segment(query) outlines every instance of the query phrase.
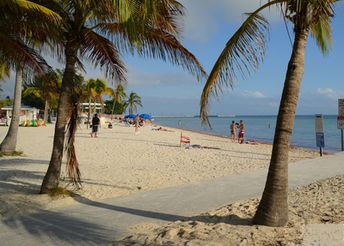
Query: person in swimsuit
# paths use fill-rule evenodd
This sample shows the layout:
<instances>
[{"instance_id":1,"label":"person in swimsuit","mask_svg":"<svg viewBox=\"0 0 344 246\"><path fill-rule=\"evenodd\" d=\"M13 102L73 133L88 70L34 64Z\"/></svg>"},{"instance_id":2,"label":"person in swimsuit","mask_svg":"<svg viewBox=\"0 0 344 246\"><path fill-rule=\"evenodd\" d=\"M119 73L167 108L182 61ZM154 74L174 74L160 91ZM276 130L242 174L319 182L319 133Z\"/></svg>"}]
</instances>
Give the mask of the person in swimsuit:
<instances>
[{"instance_id":1,"label":"person in swimsuit","mask_svg":"<svg viewBox=\"0 0 344 246\"><path fill-rule=\"evenodd\" d=\"M138 114L135 118L135 134L136 134L140 133L138 131L139 125L139 123L141 119Z\"/></svg>"},{"instance_id":2,"label":"person in swimsuit","mask_svg":"<svg viewBox=\"0 0 344 246\"><path fill-rule=\"evenodd\" d=\"M239 128L238 143L240 143L240 144L244 143L244 136L245 130L245 126L242 120L240 120Z\"/></svg>"},{"instance_id":3,"label":"person in swimsuit","mask_svg":"<svg viewBox=\"0 0 344 246\"><path fill-rule=\"evenodd\" d=\"M233 122L232 120L231 126L230 124L231 138L232 142L235 142L236 140L236 133L237 125L234 120Z\"/></svg>"}]
</instances>

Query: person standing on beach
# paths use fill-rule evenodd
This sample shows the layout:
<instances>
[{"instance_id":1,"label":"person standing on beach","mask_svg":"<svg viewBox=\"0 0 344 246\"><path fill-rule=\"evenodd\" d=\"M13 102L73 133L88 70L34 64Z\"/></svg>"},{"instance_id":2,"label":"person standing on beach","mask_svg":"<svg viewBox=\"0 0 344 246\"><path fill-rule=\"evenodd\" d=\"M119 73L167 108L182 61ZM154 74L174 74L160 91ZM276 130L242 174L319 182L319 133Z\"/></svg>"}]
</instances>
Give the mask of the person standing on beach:
<instances>
[{"instance_id":1,"label":"person standing on beach","mask_svg":"<svg viewBox=\"0 0 344 246\"><path fill-rule=\"evenodd\" d=\"M139 115L137 115L135 119L135 134L138 134L138 131L139 123L141 119Z\"/></svg>"},{"instance_id":2,"label":"person standing on beach","mask_svg":"<svg viewBox=\"0 0 344 246\"><path fill-rule=\"evenodd\" d=\"M239 128L238 143L240 143L240 144L244 143L244 136L245 126L243 122L243 120L240 120Z\"/></svg>"},{"instance_id":3,"label":"person standing on beach","mask_svg":"<svg viewBox=\"0 0 344 246\"><path fill-rule=\"evenodd\" d=\"M232 121L231 125L230 126L231 136L232 142L235 142L236 141L236 137L237 123L236 125L235 121Z\"/></svg>"},{"instance_id":4,"label":"person standing on beach","mask_svg":"<svg viewBox=\"0 0 344 246\"><path fill-rule=\"evenodd\" d=\"M97 137L98 128L100 125L100 119L98 118L98 114L95 114L93 118L92 119L92 130L91 137Z\"/></svg>"}]
</instances>

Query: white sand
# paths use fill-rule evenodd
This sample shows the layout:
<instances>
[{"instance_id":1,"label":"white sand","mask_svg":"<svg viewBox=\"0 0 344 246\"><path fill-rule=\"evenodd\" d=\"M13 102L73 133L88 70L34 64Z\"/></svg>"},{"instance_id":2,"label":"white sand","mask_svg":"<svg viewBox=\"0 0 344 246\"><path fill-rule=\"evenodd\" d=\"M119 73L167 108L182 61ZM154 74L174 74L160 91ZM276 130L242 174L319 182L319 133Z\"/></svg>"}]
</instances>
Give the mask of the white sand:
<instances>
[{"instance_id":1,"label":"white sand","mask_svg":"<svg viewBox=\"0 0 344 246\"><path fill-rule=\"evenodd\" d=\"M98 138L90 138L90 130L80 129L77 134L76 143L77 155L79 160L83 183L83 188L77 192L83 196L92 199L101 199L164 187L174 186L236 174L252 170L268 167L271 151L271 145L263 144L256 145L232 143L228 139L196 133L183 131L183 134L192 138L190 143L219 149L191 148L179 147L180 130L173 129L174 132L154 131L148 126L140 130L140 134L134 135L134 128L115 124L113 129L101 129ZM72 199L64 199L52 202L48 197L37 195L44 175L47 169L51 154L54 125L46 127L32 128L20 128L18 140L18 150L24 151L24 157L8 157L0 158L0 196L2 201L0 207L0 215L7 216L22 211L21 207L25 206L27 211L38 206L46 208L66 205L72 202ZM290 163L302 159L315 157L317 153L302 149L292 149L290 153ZM0 140L4 137L7 131L8 127L0 127ZM63 166L62 180L66 175L65 166ZM62 186L68 184L62 182Z\"/></svg>"},{"instance_id":2,"label":"white sand","mask_svg":"<svg viewBox=\"0 0 344 246\"><path fill-rule=\"evenodd\" d=\"M177 246L181 245L196 246L247 245L306 245L323 245L340 246L344 245L344 176L338 176L323 181L319 181L304 187L300 187L289 193L289 224L285 227L278 228L250 225L251 220L254 215L259 199L252 199L231 204L193 218L188 221L179 221L162 226L151 224L144 224L138 225L132 228L135 233L120 241L114 242L112 246L119 246L130 245L134 246L153 245L157 246L162 245Z\"/></svg>"}]
</instances>

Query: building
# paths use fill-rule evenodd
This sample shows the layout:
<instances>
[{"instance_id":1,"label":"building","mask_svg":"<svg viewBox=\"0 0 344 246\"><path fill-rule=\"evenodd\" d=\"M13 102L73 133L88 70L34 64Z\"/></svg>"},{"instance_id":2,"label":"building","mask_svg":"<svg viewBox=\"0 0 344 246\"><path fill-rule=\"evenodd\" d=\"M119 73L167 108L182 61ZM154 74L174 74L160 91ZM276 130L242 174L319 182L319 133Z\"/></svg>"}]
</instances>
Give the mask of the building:
<instances>
[{"instance_id":1,"label":"building","mask_svg":"<svg viewBox=\"0 0 344 246\"><path fill-rule=\"evenodd\" d=\"M21 105L20 118L20 124L25 121L30 120L36 120L39 112L39 109L25 105ZM0 118L0 124L9 125L11 120L12 116L13 105L9 106L6 106L2 108L1 107Z\"/></svg>"}]
</instances>

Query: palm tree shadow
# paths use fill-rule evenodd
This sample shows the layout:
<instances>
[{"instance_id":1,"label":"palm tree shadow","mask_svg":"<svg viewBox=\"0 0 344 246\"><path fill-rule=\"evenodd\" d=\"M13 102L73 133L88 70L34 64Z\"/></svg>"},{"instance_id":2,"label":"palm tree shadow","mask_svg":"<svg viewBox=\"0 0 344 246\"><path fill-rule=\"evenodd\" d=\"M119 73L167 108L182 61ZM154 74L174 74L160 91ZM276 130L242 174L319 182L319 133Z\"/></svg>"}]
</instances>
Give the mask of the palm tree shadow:
<instances>
[{"instance_id":1,"label":"palm tree shadow","mask_svg":"<svg viewBox=\"0 0 344 246\"><path fill-rule=\"evenodd\" d=\"M81 196L77 194L73 194L73 196L74 200L82 204L83 204L96 207L115 211L125 213L142 217L157 219L170 222L173 221L184 220L188 220L190 217L176 215L165 213L150 211L132 208L120 206L112 204L104 203L96 201L91 200L87 198Z\"/></svg>"},{"instance_id":2,"label":"palm tree shadow","mask_svg":"<svg viewBox=\"0 0 344 246\"><path fill-rule=\"evenodd\" d=\"M44 164L48 165L49 163L49 161L45 160L37 160L25 158L1 158L0 161L0 166L11 165L17 165L34 164Z\"/></svg>"},{"instance_id":3,"label":"palm tree shadow","mask_svg":"<svg viewBox=\"0 0 344 246\"><path fill-rule=\"evenodd\" d=\"M30 238L35 237L35 242L39 240L46 243L50 241L57 245L62 241L64 245L92 245L108 243L111 241L110 235L117 233L113 228L106 228L100 225L83 220L60 212L56 212L41 210L40 212L28 215L23 215L14 217L1 221L0 225L2 224L12 230L19 232L23 230L30 234Z\"/></svg>"},{"instance_id":4,"label":"palm tree shadow","mask_svg":"<svg viewBox=\"0 0 344 246\"><path fill-rule=\"evenodd\" d=\"M139 209L120 206L112 204L105 203L94 201L76 194L73 195L74 200L82 204L99 208L107 209L115 211L148 218L171 222L180 221L186 221L195 222L197 221L207 223L225 223L235 225L251 225L251 219L242 218L236 215L224 216L225 217L217 216L208 216L204 215L194 216L185 216L166 213L160 212L151 211Z\"/></svg>"}]
</instances>

